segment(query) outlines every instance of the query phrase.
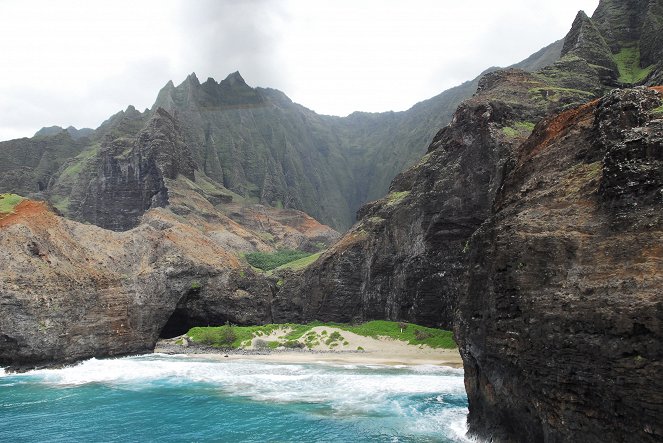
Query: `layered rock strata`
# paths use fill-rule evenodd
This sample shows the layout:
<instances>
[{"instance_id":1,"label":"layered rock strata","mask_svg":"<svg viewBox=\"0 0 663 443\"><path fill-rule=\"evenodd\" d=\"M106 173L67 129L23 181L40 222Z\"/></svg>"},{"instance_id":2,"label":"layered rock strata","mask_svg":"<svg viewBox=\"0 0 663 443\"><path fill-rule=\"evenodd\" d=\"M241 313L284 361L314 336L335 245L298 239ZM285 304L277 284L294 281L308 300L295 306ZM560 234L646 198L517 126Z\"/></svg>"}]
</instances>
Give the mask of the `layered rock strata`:
<instances>
[{"instance_id":1,"label":"layered rock strata","mask_svg":"<svg viewBox=\"0 0 663 443\"><path fill-rule=\"evenodd\" d=\"M152 209L141 226L127 232L119 233L67 220L49 211L43 203L24 201L17 206L15 213L0 219L0 366L16 368L77 361L85 358L151 352L160 335L170 336L185 332L193 325L222 324L228 321L237 324L259 324L271 321L270 302L274 286L198 229L182 223L166 211Z\"/></svg>"},{"instance_id":2,"label":"layered rock strata","mask_svg":"<svg viewBox=\"0 0 663 443\"><path fill-rule=\"evenodd\" d=\"M472 238L469 246L468 291L460 300L455 330L463 357L470 408L470 432L499 441L655 442L663 439L663 308L663 116L660 111L662 94L658 91L641 88L614 92L599 100L550 118L536 128L531 138L518 149L517 161L497 195L493 215Z\"/></svg>"}]
</instances>

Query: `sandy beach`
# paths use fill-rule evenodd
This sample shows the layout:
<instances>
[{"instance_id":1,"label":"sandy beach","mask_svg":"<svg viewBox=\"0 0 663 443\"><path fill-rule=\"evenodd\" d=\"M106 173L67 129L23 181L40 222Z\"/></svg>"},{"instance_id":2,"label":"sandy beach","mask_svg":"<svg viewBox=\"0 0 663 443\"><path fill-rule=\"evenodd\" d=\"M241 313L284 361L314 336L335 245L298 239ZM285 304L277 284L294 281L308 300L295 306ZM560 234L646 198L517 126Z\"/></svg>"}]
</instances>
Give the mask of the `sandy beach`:
<instances>
[{"instance_id":1,"label":"sandy beach","mask_svg":"<svg viewBox=\"0 0 663 443\"><path fill-rule=\"evenodd\" d=\"M462 360L457 350L438 350L434 353L427 354L407 353L370 352L332 351L274 351L264 354L211 353L195 354L197 358L200 357L218 360L253 360L286 363L325 363L348 364L403 365L429 365L446 366L456 368L462 368Z\"/></svg>"},{"instance_id":2,"label":"sandy beach","mask_svg":"<svg viewBox=\"0 0 663 443\"><path fill-rule=\"evenodd\" d=\"M317 363L400 365L435 365L462 368L462 362L458 349L436 349L423 345L412 345L406 342L384 337L374 338L362 336L332 327L321 326L312 329L320 337L329 336L336 331L342 335L342 339L332 350L322 342L308 349L293 349L279 348L272 350L260 349L256 347L256 340L273 340L283 336L286 331L278 330L267 336L254 338L250 347L230 351L195 345L184 346L175 344L179 339L161 340L155 349L154 353L182 354L218 360L254 360L287 363Z\"/></svg>"}]
</instances>

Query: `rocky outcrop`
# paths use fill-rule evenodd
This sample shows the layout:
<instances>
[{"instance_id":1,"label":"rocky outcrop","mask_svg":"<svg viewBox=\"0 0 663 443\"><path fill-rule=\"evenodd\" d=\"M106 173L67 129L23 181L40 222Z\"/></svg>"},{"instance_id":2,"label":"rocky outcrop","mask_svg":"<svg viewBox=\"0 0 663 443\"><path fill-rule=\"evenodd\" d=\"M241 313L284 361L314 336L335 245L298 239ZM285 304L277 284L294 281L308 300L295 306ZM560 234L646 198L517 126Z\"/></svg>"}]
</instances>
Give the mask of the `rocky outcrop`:
<instances>
[{"instance_id":1,"label":"rocky outcrop","mask_svg":"<svg viewBox=\"0 0 663 443\"><path fill-rule=\"evenodd\" d=\"M584 12L580 10L570 30L565 39L562 51L562 57L567 56L577 56L585 60L591 60L593 64L599 68L601 78L604 83L609 84L615 84L618 76L618 69L612 55L611 51L600 32L597 28L592 20Z\"/></svg>"},{"instance_id":2,"label":"rocky outcrop","mask_svg":"<svg viewBox=\"0 0 663 443\"><path fill-rule=\"evenodd\" d=\"M538 125L530 139L518 149L516 165L497 195L493 215L472 238L469 247L469 290L460 300L455 330L463 357L470 408L470 432L499 441L655 442L663 438L660 418L663 414L663 325L663 215L663 115L653 110L661 106L661 92L644 89L616 91L599 100L556 116Z\"/></svg>"},{"instance_id":3,"label":"rocky outcrop","mask_svg":"<svg viewBox=\"0 0 663 443\"><path fill-rule=\"evenodd\" d=\"M194 171L196 167L184 142L175 119L162 109L158 109L146 126L135 139L116 138L102 144L100 151L93 164L89 166L81 178L80 189L75 190L73 198L68 209L74 219L91 223L104 228L119 231L127 230L137 226L143 213L153 207L165 207L168 203L168 191L164 179L175 179L180 175L195 181Z\"/></svg>"},{"instance_id":4,"label":"rocky outcrop","mask_svg":"<svg viewBox=\"0 0 663 443\"><path fill-rule=\"evenodd\" d=\"M271 321L270 304L272 285L199 230L183 224L163 210L151 210L146 216L146 222L131 231L119 233L67 220L50 212L40 203L25 201L18 205L14 213L0 220L0 365L15 368L72 362L85 358L151 352L160 335L169 336L184 332L194 325L221 324L227 321L237 324L259 324Z\"/></svg>"},{"instance_id":5,"label":"rocky outcrop","mask_svg":"<svg viewBox=\"0 0 663 443\"><path fill-rule=\"evenodd\" d=\"M276 209L257 204L234 204L224 204L222 209L228 217L248 229L261 233L264 239L279 249L292 249L310 252L317 252L335 243L340 236L338 232L325 225L321 224L303 212L291 209Z\"/></svg>"}]
</instances>

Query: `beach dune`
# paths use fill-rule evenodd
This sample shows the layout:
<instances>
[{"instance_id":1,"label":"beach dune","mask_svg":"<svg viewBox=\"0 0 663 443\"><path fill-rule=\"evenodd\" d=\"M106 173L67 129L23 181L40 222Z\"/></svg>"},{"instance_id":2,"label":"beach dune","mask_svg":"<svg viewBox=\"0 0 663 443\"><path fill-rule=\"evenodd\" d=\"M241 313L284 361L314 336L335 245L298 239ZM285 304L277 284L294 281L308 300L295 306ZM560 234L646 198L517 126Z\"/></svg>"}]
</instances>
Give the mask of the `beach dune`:
<instances>
[{"instance_id":1,"label":"beach dune","mask_svg":"<svg viewBox=\"0 0 663 443\"><path fill-rule=\"evenodd\" d=\"M184 354L213 359L232 360L246 359L287 363L308 363L323 362L345 364L417 365L437 365L458 368L462 367L462 361L458 349L444 349L434 348L424 345L414 345L407 342L387 337L367 337L337 328L326 326L319 326L311 329L309 341L310 348L292 349L281 347L274 349L264 349L261 343L281 340L289 332L287 328L275 330L269 335L253 338L251 345L238 350L231 351L198 346L194 344L183 346L181 337L160 341L155 349L154 353ZM336 340L329 340L332 336Z\"/></svg>"}]
</instances>

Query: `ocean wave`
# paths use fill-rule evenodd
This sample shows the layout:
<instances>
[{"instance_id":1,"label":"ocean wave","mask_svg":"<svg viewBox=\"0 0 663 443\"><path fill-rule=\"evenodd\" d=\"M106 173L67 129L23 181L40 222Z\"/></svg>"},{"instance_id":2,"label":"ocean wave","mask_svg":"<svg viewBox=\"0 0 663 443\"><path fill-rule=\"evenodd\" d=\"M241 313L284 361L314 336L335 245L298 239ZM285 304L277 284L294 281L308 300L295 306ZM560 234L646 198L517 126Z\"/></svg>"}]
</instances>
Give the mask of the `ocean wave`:
<instances>
[{"instance_id":1,"label":"ocean wave","mask_svg":"<svg viewBox=\"0 0 663 443\"><path fill-rule=\"evenodd\" d=\"M83 385L96 385L114 390L160 392L171 387L188 392L198 392L202 395L213 395L221 401L249 400L269 404L280 404L315 416L354 420L358 417L372 417L370 424L379 432L380 426L389 425L397 435L407 436L444 434L454 441L464 441L467 406L462 371L430 366L404 366L289 364L244 360L217 361L154 354L143 356L101 360L91 359L74 366L56 369L42 369L14 375L5 381L45 385L57 389L61 387L74 388Z\"/></svg>"}]
</instances>

